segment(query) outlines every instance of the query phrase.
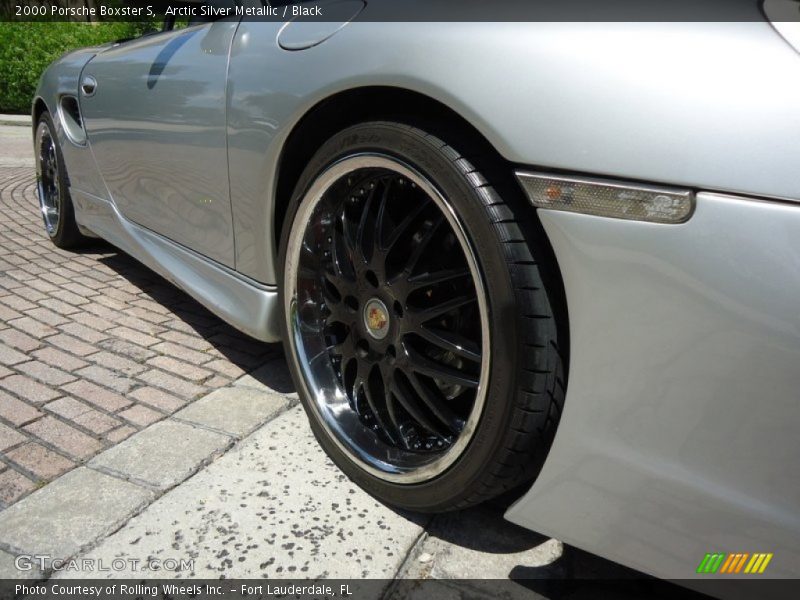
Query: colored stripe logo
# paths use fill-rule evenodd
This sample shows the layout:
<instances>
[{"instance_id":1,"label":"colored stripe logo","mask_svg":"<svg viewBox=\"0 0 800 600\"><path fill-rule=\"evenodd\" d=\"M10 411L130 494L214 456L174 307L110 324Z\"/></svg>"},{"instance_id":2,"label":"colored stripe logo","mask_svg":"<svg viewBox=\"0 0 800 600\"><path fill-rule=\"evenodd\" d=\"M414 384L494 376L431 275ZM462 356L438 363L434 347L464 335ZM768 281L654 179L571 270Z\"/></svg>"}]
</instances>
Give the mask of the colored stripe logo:
<instances>
[{"instance_id":1,"label":"colored stripe logo","mask_svg":"<svg viewBox=\"0 0 800 600\"><path fill-rule=\"evenodd\" d=\"M697 568L696 572L700 574L763 574L773 557L773 553L707 553Z\"/></svg>"}]
</instances>

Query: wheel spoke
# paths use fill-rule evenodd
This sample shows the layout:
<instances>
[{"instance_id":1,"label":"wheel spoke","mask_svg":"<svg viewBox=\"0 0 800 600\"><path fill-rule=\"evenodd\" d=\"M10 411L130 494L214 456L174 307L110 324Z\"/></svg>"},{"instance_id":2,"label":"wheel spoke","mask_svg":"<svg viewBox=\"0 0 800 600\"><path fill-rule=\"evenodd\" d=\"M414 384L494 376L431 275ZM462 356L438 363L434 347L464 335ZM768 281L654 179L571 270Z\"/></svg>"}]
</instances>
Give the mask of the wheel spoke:
<instances>
[{"instance_id":1,"label":"wheel spoke","mask_svg":"<svg viewBox=\"0 0 800 600\"><path fill-rule=\"evenodd\" d=\"M408 259L404 271L408 276L413 273L418 262L430 243L434 238L439 226L446 220L440 212L430 223L426 223L426 227L423 231L420 238L417 242Z\"/></svg>"},{"instance_id":2,"label":"wheel spoke","mask_svg":"<svg viewBox=\"0 0 800 600\"><path fill-rule=\"evenodd\" d=\"M331 251L332 263L335 275L339 278L351 281L355 279L354 270L352 261L348 259L347 255L348 251L345 236L341 234L333 227L333 232L331 238Z\"/></svg>"},{"instance_id":3,"label":"wheel spoke","mask_svg":"<svg viewBox=\"0 0 800 600\"><path fill-rule=\"evenodd\" d=\"M344 325L348 325L353 321L353 317L346 307L343 302L333 303L331 302L326 304L329 314L324 320L325 324L329 326L339 322Z\"/></svg>"},{"instance_id":4,"label":"wheel spoke","mask_svg":"<svg viewBox=\"0 0 800 600\"><path fill-rule=\"evenodd\" d=\"M396 444L403 439L398 430L391 426L391 420L388 414L384 414L386 407L386 403L382 406L377 403L370 386L368 380L365 380L363 387L368 405L376 421L383 432L390 439L392 443Z\"/></svg>"},{"instance_id":5,"label":"wheel spoke","mask_svg":"<svg viewBox=\"0 0 800 600\"><path fill-rule=\"evenodd\" d=\"M407 281L409 286L412 290L449 282L460 280L472 276L468 268L452 268L433 272L429 272L409 277Z\"/></svg>"},{"instance_id":6,"label":"wheel spoke","mask_svg":"<svg viewBox=\"0 0 800 600\"><path fill-rule=\"evenodd\" d=\"M384 240L384 233L386 225L386 213L388 204L389 194L392 183L392 178L385 178L376 220L376 246L380 249L385 249L386 247Z\"/></svg>"},{"instance_id":7,"label":"wheel spoke","mask_svg":"<svg viewBox=\"0 0 800 600\"><path fill-rule=\"evenodd\" d=\"M346 363L355 358L355 354L350 334L348 333L343 339L327 347L327 349L331 356L337 356L341 358L342 362L341 367L343 371L346 366Z\"/></svg>"},{"instance_id":8,"label":"wheel spoke","mask_svg":"<svg viewBox=\"0 0 800 600\"><path fill-rule=\"evenodd\" d=\"M423 212L429 207L429 203L420 203L417 207L407 214L399 224L393 228L392 232L387 241L383 249L387 251L391 250L400 238L404 235L406 231Z\"/></svg>"},{"instance_id":9,"label":"wheel spoke","mask_svg":"<svg viewBox=\"0 0 800 600\"><path fill-rule=\"evenodd\" d=\"M352 229L352 224L343 210L340 220L342 225L342 237L344 244L346 253L351 265L355 269L357 251L355 233Z\"/></svg>"},{"instance_id":10,"label":"wheel spoke","mask_svg":"<svg viewBox=\"0 0 800 600\"><path fill-rule=\"evenodd\" d=\"M297 272L299 279L306 280L316 280L319 274L317 269L316 269L311 266L301 265ZM52 214L52 209L46 207L42 210L44 210L46 214Z\"/></svg>"},{"instance_id":11,"label":"wheel spoke","mask_svg":"<svg viewBox=\"0 0 800 600\"><path fill-rule=\"evenodd\" d=\"M342 289L344 281L339 277L327 271L323 271L322 274L326 282L336 290L340 297L343 297Z\"/></svg>"},{"instance_id":12,"label":"wheel spoke","mask_svg":"<svg viewBox=\"0 0 800 600\"><path fill-rule=\"evenodd\" d=\"M367 263L372 256L368 257L365 245L365 236L370 213L375 192L375 187L373 187L364 203L356 234L356 246L361 255L363 262Z\"/></svg>"},{"instance_id":13,"label":"wheel spoke","mask_svg":"<svg viewBox=\"0 0 800 600\"><path fill-rule=\"evenodd\" d=\"M465 294L450 299L430 307L420 308L414 308L409 310L409 315L413 315L420 324L424 323L441 316L469 305L477 301L476 296L471 294Z\"/></svg>"},{"instance_id":14,"label":"wheel spoke","mask_svg":"<svg viewBox=\"0 0 800 600\"><path fill-rule=\"evenodd\" d=\"M411 370L419 374L428 376L434 379L447 383L470 388L474 388L478 386L478 380L477 376L466 373L428 358L411 348L406 348L407 356Z\"/></svg>"},{"instance_id":15,"label":"wheel spoke","mask_svg":"<svg viewBox=\"0 0 800 600\"><path fill-rule=\"evenodd\" d=\"M310 261L315 265L319 263L319 253L313 248L312 248L308 239L304 238L301 244L302 262L306 263Z\"/></svg>"},{"instance_id":16,"label":"wheel spoke","mask_svg":"<svg viewBox=\"0 0 800 600\"><path fill-rule=\"evenodd\" d=\"M408 449L408 444L406 438L402 435L400 417L398 414L397 405L395 398L392 392L392 387L390 381L384 376L384 395L387 415L393 429L397 432L397 436L399 440L406 449Z\"/></svg>"},{"instance_id":17,"label":"wheel spoke","mask_svg":"<svg viewBox=\"0 0 800 600\"><path fill-rule=\"evenodd\" d=\"M434 390L427 384L419 379L416 375L412 375L409 380L418 395L428 408L447 428L453 434L458 434L463 427L463 420L459 418L447 404L445 399L439 396L438 390Z\"/></svg>"},{"instance_id":18,"label":"wheel spoke","mask_svg":"<svg viewBox=\"0 0 800 600\"><path fill-rule=\"evenodd\" d=\"M430 343L436 346L467 360L480 363L481 359L481 352L478 344L456 333L447 331L441 329L422 326L414 332Z\"/></svg>"},{"instance_id":19,"label":"wheel spoke","mask_svg":"<svg viewBox=\"0 0 800 600\"><path fill-rule=\"evenodd\" d=\"M395 377L393 382L392 391L402 406L417 423L421 425L430 432L441 437L446 437L448 434L441 426L433 421L425 412L415 398L415 394L408 388L408 384L404 382L402 378Z\"/></svg>"},{"instance_id":20,"label":"wheel spoke","mask_svg":"<svg viewBox=\"0 0 800 600\"><path fill-rule=\"evenodd\" d=\"M351 399L353 408L359 416L363 416L363 413L359 404L359 397L363 390L364 386L364 381L360 374L361 365L357 359L353 359L356 361L357 368L356 366L357 372L352 387Z\"/></svg>"},{"instance_id":21,"label":"wheel spoke","mask_svg":"<svg viewBox=\"0 0 800 600\"><path fill-rule=\"evenodd\" d=\"M338 295L338 300L334 298L335 302L341 302L346 296L355 294L356 290L355 281L346 277L340 276L336 273L336 268L334 268L332 273L327 270L323 270L323 276L327 284L334 289ZM327 299L330 295L328 292L323 292Z\"/></svg>"}]
</instances>

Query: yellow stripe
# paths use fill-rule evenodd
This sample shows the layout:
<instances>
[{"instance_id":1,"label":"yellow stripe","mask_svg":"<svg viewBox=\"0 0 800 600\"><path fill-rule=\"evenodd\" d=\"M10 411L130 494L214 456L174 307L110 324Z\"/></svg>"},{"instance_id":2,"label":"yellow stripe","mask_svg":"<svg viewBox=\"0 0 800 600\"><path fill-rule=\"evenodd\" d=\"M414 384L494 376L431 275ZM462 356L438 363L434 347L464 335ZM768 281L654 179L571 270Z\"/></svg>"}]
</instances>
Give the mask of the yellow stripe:
<instances>
[{"instance_id":1,"label":"yellow stripe","mask_svg":"<svg viewBox=\"0 0 800 600\"><path fill-rule=\"evenodd\" d=\"M764 559L766 555L763 553L759 553L758 558L753 566L751 570L751 573L757 573L760 566Z\"/></svg>"},{"instance_id":2,"label":"yellow stripe","mask_svg":"<svg viewBox=\"0 0 800 600\"><path fill-rule=\"evenodd\" d=\"M739 573L741 570L745 562L749 556L749 553L745 553L741 555L741 558L736 568L735 573Z\"/></svg>"},{"instance_id":3,"label":"yellow stripe","mask_svg":"<svg viewBox=\"0 0 800 600\"><path fill-rule=\"evenodd\" d=\"M722 567L720 571L720 573L724 573L728 572L729 565L730 567L734 561L734 558L738 555L734 554L729 554L728 557Z\"/></svg>"},{"instance_id":4,"label":"yellow stripe","mask_svg":"<svg viewBox=\"0 0 800 600\"><path fill-rule=\"evenodd\" d=\"M763 559L763 555L759 553L752 554L752 558L745 568L744 573L748 574L752 572L756 567L759 562Z\"/></svg>"},{"instance_id":5,"label":"yellow stripe","mask_svg":"<svg viewBox=\"0 0 800 600\"><path fill-rule=\"evenodd\" d=\"M759 570L758 572L763 574L767 566L771 560L773 556L773 553L768 553L765 558L765 559L761 565Z\"/></svg>"},{"instance_id":6,"label":"yellow stripe","mask_svg":"<svg viewBox=\"0 0 800 600\"><path fill-rule=\"evenodd\" d=\"M744 573L750 573L753 566L757 560L759 555L757 554L753 554L751 559L744 570Z\"/></svg>"}]
</instances>

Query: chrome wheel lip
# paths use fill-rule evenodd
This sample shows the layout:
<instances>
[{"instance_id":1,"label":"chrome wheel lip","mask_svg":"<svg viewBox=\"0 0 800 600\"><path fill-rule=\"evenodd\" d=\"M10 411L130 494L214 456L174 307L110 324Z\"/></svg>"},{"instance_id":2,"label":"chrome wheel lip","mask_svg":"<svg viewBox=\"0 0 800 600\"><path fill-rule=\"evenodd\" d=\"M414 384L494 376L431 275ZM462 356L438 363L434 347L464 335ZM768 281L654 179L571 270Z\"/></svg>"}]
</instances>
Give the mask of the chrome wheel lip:
<instances>
[{"instance_id":1,"label":"chrome wheel lip","mask_svg":"<svg viewBox=\"0 0 800 600\"><path fill-rule=\"evenodd\" d=\"M357 153L341 159L331 165L315 179L303 197L293 220L287 244L286 266L283 279L284 307L289 333L288 337L291 359L300 375L301 385L312 410L330 438L340 450L355 460L359 467L379 479L398 484L413 484L431 480L448 470L464 452L472 440L485 407L491 356L490 352L491 340L488 319L489 312L487 295L474 249L452 205L427 177L398 158L383 153ZM298 321L299 306L297 285L301 248L305 230L315 208L327 190L348 173L367 168L381 168L391 170L413 182L434 201L444 215L456 236L466 259L475 288L480 316L481 342L482 351L479 380L472 410L457 438L446 452L424 465L413 468L400 467L369 453L364 447L360 447L358 436L352 431L345 431L341 423L334 415L341 418L347 402L346 396L339 390L334 391L322 389L309 376L311 365L323 359L323 351L309 356L303 347L301 325Z\"/></svg>"},{"instance_id":2,"label":"chrome wheel lip","mask_svg":"<svg viewBox=\"0 0 800 600\"><path fill-rule=\"evenodd\" d=\"M41 213L48 236L52 237L57 233L61 212L61 192L59 186L59 175L56 144L53 134L47 122L43 121L38 124L36 135L37 165L37 191Z\"/></svg>"}]
</instances>

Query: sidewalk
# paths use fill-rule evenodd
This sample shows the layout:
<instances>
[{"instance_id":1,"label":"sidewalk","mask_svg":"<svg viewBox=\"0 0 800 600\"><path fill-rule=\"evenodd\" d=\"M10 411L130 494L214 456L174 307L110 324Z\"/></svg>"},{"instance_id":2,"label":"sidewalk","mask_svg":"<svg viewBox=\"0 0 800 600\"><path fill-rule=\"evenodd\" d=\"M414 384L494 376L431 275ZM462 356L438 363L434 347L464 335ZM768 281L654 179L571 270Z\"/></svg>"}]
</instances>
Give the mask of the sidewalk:
<instances>
[{"instance_id":1,"label":"sidewalk","mask_svg":"<svg viewBox=\"0 0 800 600\"><path fill-rule=\"evenodd\" d=\"M20 553L89 560L91 564L126 564L126 568L99 573L90 570L55 573L55 578L252 578L358 578L389 579L396 577L459 579L476 578L507 579L512 572L548 566L561 556L561 544L502 521L502 512L489 506L435 517L407 514L382 505L353 484L324 455L314 439L301 407L259 388L242 389L243 394L201 402L132 438L0 514L0 545ZM164 564L192 560L190 570L147 572L132 567L147 564L154 556ZM262 394L260 407L231 427L229 419L250 405L252 398L246 394ZM16 576L11 553L0 554L0 577ZM266 418L266 424L236 444L236 433ZM180 429L194 427L193 437L180 437Z\"/></svg>"},{"instance_id":2,"label":"sidewalk","mask_svg":"<svg viewBox=\"0 0 800 600\"><path fill-rule=\"evenodd\" d=\"M31 115L1 114L0 115L0 126L6 125L13 126L21 126L31 128Z\"/></svg>"}]
</instances>

